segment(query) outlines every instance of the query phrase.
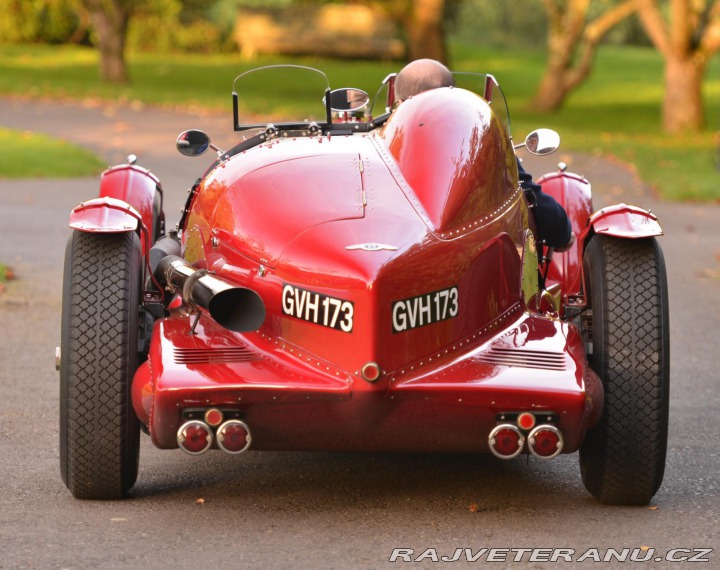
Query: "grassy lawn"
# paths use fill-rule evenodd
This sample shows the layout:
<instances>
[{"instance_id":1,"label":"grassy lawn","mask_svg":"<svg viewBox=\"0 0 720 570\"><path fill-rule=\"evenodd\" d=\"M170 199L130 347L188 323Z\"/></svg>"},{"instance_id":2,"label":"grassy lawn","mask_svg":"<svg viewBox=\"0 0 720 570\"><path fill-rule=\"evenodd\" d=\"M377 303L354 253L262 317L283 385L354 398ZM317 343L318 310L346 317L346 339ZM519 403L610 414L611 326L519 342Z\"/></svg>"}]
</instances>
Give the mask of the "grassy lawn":
<instances>
[{"instance_id":1,"label":"grassy lawn","mask_svg":"<svg viewBox=\"0 0 720 570\"><path fill-rule=\"evenodd\" d=\"M11 270L5 265L1 263L0 264L0 283L4 282L12 278L13 278L13 274Z\"/></svg>"},{"instance_id":2,"label":"grassy lawn","mask_svg":"<svg viewBox=\"0 0 720 570\"><path fill-rule=\"evenodd\" d=\"M96 175L102 171L106 166L98 157L86 150L70 143L40 134L7 129L0 127L0 146L3 150L0 154L0 178L55 177L70 177Z\"/></svg>"},{"instance_id":3,"label":"grassy lawn","mask_svg":"<svg viewBox=\"0 0 720 570\"><path fill-rule=\"evenodd\" d=\"M544 126L560 131L564 150L614 156L635 165L641 178L656 187L665 198L676 200L720 200L720 173L718 169L718 131L720 127L720 58L715 57L708 72L705 88L709 128L698 136L668 136L660 130L663 64L659 55L651 49L606 47L600 50L592 78L570 97L565 108L553 115L542 116L526 108L543 70L544 53L524 50L489 50L455 45L453 49L454 69L493 73L502 85L510 106L515 138L520 139L533 128ZM282 58L264 57L252 62L243 61L238 55L224 54L215 56L131 54L129 60L132 83L126 86L105 85L98 80L96 51L72 46L0 46L0 92L42 97L97 98L131 103L137 101L191 110L195 108L209 108L231 113L232 80L242 72L261 65L289 62L313 66L326 71L332 87L357 86L373 95L384 76L402 66L397 62L353 62L308 58ZM292 113L288 80L284 79L249 98L250 109L259 113L262 109L282 109Z\"/></svg>"}]
</instances>

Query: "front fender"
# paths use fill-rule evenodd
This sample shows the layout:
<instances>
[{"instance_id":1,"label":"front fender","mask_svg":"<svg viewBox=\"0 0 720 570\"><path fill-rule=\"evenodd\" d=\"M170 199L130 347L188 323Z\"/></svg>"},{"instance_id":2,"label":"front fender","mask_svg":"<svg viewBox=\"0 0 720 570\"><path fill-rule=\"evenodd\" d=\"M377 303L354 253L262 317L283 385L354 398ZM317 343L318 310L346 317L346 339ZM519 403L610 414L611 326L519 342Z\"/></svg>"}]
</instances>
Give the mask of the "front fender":
<instances>
[{"instance_id":1,"label":"front fender","mask_svg":"<svg viewBox=\"0 0 720 570\"><path fill-rule=\"evenodd\" d=\"M154 225L162 223L157 217L162 209L162 189L158 178L148 170L135 164L121 164L110 168L103 172L100 184L99 198L107 197L120 200L130 205L140 214L143 223L151 236L158 236L158 229Z\"/></svg>"},{"instance_id":2,"label":"front fender","mask_svg":"<svg viewBox=\"0 0 720 570\"><path fill-rule=\"evenodd\" d=\"M563 207L566 211L570 220L573 231L577 237L587 228L592 211L592 192L590 183L583 177L563 171L543 175L537 182L541 184L543 192L554 197ZM546 286L550 289L559 284L563 298L580 295L582 282L581 269L582 261L581 252L575 247L563 253L554 253L547 275Z\"/></svg>"}]
</instances>

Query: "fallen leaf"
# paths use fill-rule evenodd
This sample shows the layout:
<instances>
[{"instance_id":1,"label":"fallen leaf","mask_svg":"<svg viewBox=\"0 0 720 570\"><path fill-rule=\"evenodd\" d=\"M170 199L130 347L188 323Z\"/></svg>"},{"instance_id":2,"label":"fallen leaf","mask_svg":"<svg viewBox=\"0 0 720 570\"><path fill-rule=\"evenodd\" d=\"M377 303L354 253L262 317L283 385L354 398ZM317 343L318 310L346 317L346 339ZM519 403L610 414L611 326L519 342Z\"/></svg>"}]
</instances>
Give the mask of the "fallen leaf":
<instances>
[{"instance_id":1,"label":"fallen leaf","mask_svg":"<svg viewBox=\"0 0 720 570\"><path fill-rule=\"evenodd\" d=\"M640 547L641 551L646 551L650 550L651 547L647 546L642 546Z\"/></svg>"},{"instance_id":2,"label":"fallen leaf","mask_svg":"<svg viewBox=\"0 0 720 570\"><path fill-rule=\"evenodd\" d=\"M197 498L195 502L197 504L203 504L205 503L205 499L201 498Z\"/></svg>"},{"instance_id":3,"label":"fallen leaf","mask_svg":"<svg viewBox=\"0 0 720 570\"><path fill-rule=\"evenodd\" d=\"M479 509L477 504L475 503L471 503L469 506L469 511L474 513L478 512Z\"/></svg>"},{"instance_id":4,"label":"fallen leaf","mask_svg":"<svg viewBox=\"0 0 720 570\"><path fill-rule=\"evenodd\" d=\"M648 510L655 511L659 509L659 507L657 506L650 506L649 505Z\"/></svg>"}]
</instances>

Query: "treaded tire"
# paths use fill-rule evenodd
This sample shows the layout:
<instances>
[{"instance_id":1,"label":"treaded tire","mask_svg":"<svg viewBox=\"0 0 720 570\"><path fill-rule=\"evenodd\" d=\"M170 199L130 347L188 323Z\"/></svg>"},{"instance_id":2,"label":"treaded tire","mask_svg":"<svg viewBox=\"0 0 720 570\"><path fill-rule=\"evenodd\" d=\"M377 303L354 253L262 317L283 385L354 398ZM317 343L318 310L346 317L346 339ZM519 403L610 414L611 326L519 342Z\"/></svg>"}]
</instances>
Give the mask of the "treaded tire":
<instances>
[{"instance_id":1,"label":"treaded tire","mask_svg":"<svg viewBox=\"0 0 720 570\"><path fill-rule=\"evenodd\" d=\"M606 504L643 505L648 503L660 487L664 472L667 444L669 392L669 327L666 271L662 251L654 238L633 240L597 235L591 239L584 256L584 269L589 288L592 312L591 331L593 351L590 364L601 379L605 390L605 403L601 420L588 433L580 451L581 474L586 488L599 501Z\"/></svg>"},{"instance_id":2,"label":"treaded tire","mask_svg":"<svg viewBox=\"0 0 720 570\"><path fill-rule=\"evenodd\" d=\"M61 334L60 405L60 464L63 481L77 499L118 499L123 497L136 481L139 457L139 423L132 408L131 381L138 364L138 313L140 300L141 266L140 240L134 232L118 234L94 234L75 231L68 241L65 261Z\"/></svg>"}]
</instances>

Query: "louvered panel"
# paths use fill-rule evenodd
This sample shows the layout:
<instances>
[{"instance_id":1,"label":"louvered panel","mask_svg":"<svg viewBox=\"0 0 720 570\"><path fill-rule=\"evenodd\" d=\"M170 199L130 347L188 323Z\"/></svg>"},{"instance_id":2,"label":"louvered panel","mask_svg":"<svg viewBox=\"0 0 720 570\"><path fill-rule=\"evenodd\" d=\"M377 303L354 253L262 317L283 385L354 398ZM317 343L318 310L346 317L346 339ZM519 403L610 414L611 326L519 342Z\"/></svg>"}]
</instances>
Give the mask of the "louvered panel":
<instances>
[{"instance_id":1,"label":"louvered panel","mask_svg":"<svg viewBox=\"0 0 720 570\"><path fill-rule=\"evenodd\" d=\"M260 356L252 350L247 347L226 347L213 349L201 348L174 348L174 359L177 364L195 364L218 363L241 362L247 362L259 360Z\"/></svg>"},{"instance_id":2,"label":"louvered panel","mask_svg":"<svg viewBox=\"0 0 720 570\"><path fill-rule=\"evenodd\" d=\"M489 364L505 366L511 366L561 371L566 369L565 357L565 353L533 351L517 349L491 348L488 352L484 353L479 356L479 360Z\"/></svg>"}]
</instances>

